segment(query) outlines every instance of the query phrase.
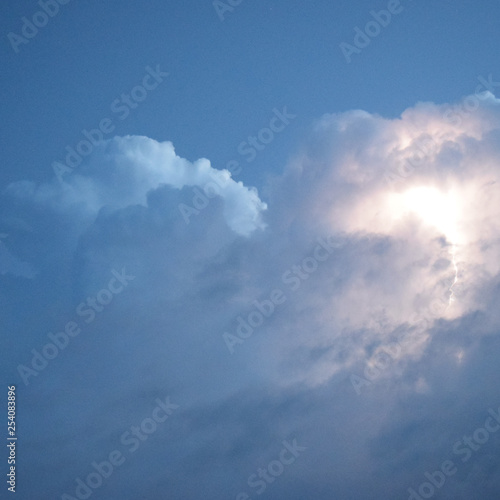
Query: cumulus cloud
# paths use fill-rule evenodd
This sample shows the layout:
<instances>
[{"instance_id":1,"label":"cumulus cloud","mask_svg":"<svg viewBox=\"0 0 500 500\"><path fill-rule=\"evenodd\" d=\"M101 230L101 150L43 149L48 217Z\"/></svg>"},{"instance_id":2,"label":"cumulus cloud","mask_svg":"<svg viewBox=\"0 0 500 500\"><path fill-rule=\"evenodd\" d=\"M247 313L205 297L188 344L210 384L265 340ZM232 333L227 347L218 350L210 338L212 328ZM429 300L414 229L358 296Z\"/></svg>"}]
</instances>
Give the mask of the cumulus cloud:
<instances>
[{"instance_id":1,"label":"cumulus cloud","mask_svg":"<svg viewBox=\"0 0 500 500\"><path fill-rule=\"evenodd\" d=\"M328 299L321 312L320 325L335 325L333 331L371 329L367 344L375 340L388 342L396 328L415 321L419 315L435 320L442 318L449 320L483 308L485 286L498 275L498 246L499 224L498 145L498 101L489 94L469 119L452 125L447 118L448 105L420 104L402 114L401 118L390 120L360 111L324 116L313 129L311 139L275 184L270 201L272 226L287 234L307 235L314 242L314 235L343 233L349 242L344 254L326 262L311 280L330 282L318 286L320 297L309 294L305 299L314 307ZM295 323L300 345L309 334ZM336 333L330 332L333 344L337 343ZM329 363L330 370L335 371L335 363ZM336 281L329 278L334 275L341 276ZM295 261L300 262L300 254L296 253ZM284 345L291 346L289 337ZM354 350L360 346L356 339Z\"/></svg>"},{"instance_id":2,"label":"cumulus cloud","mask_svg":"<svg viewBox=\"0 0 500 500\"><path fill-rule=\"evenodd\" d=\"M234 181L228 171L214 169L207 159L200 159L192 163L176 155L173 145L169 142L161 143L146 137L129 136L115 138L96 148L89 162L78 168L75 172L63 177L63 182L55 181L37 186L30 182L20 182L9 186L5 192L16 200L24 200L29 203L59 212L71 211L81 219L93 219L102 207L123 208L133 205L146 205L148 193L164 185L179 189L196 186L213 192L222 198L224 219L230 228L238 234L247 236L257 229L263 228L262 213L267 207L259 198L256 189L246 187L240 182Z\"/></svg>"},{"instance_id":3,"label":"cumulus cloud","mask_svg":"<svg viewBox=\"0 0 500 500\"><path fill-rule=\"evenodd\" d=\"M109 499L132 493L154 499L166 493L176 498L234 498L243 491L255 496L246 479L280 452L282 440L295 438L308 450L267 488L271 498L338 498L408 497L407 487L418 487L426 470L435 470L451 454L454 440L480 426L489 407L498 407L495 357L498 353L499 241L500 101L485 93L475 109L458 122L450 120L449 106L422 102L393 120L358 110L320 118L291 162L258 193L202 159L192 163L176 156L172 144L141 137L116 138L97 148L88 162L64 180L41 185L25 182L10 185L0 198L2 231L8 232L7 248L11 255L35 268L29 291L8 274L0 276L14 300L29 296L31 315L22 320L21 307L4 314L6 324L15 325L11 341L15 356L4 369L13 373L47 342L47 335L74 318L84 331L23 389L27 393L25 442L55 458L59 467L51 474L52 461L43 462L37 488L46 487L52 496L75 492L75 477L85 477L93 460L103 460L112 449L121 449L120 435L150 414L156 397L169 395L180 407L160 430L143 442L144 456L130 456L100 490ZM499 456L491 447L468 464L440 492L441 498L470 498L471 490L492 499L499 481L498 466L489 468L481 486L473 466ZM135 278L88 326L75 312L77 305L98 293L109 282L111 270L124 268ZM192 204L193 189L220 180L220 191L187 225L178 206ZM236 338L232 355L223 334ZM34 466L40 457L27 455L27 466ZM84 444L76 458L71 443ZM351 375L362 381L356 392ZM277 290L284 299L273 303Z\"/></svg>"}]
</instances>

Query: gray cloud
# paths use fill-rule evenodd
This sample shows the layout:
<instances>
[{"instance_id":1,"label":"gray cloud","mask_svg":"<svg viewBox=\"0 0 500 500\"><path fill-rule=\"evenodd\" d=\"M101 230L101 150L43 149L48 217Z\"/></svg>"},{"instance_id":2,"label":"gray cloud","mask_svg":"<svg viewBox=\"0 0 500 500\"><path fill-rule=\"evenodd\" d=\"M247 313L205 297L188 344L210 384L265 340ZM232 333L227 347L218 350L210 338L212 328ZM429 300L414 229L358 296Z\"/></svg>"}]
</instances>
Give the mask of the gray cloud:
<instances>
[{"instance_id":1,"label":"gray cloud","mask_svg":"<svg viewBox=\"0 0 500 500\"><path fill-rule=\"evenodd\" d=\"M1 370L10 377L17 376L17 364L31 362L31 349L40 349L47 341L47 333L57 331L73 318L86 328L22 391L23 468L37 471L32 480L48 499L75 494L75 478L90 474L92 461L104 460L113 449L122 449L121 435L152 413L156 398L169 396L180 407L90 498L206 498L235 497L244 490L256 498L246 479L277 456L285 439L296 438L308 451L267 488L268 498L404 498L453 453L453 443L482 424L489 408L498 408L498 252L498 101L488 97L461 125L452 125L443 117L448 107L425 103L408 110L398 119L390 120L361 111L323 116L281 176L272 179L261 194L229 179L226 187L187 225L177 207L192 203L194 185L201 188L215 176L226 176L202 160L192 163L176 156L172 145L141 137L116 138L102 146L67 182L41 185L25 182L9 186L0 199L9 255L38 271L29 282L12 272L2 274L5 323L14 327L6 342L14 355ZM499 479L497 434L439 490L440 498L496 498ZM75 311L78 305L107 285L111 270L125 267L136 278L88 324ZM230 355L222 337L224 332L236 334L239 316L245 318L277 288L287 297ZM402 349L357 395L349 377L375 369L380 351L399 340ZM390 185L385 171L396 171L414 154L426 134L435 141L420 166ZM424 186L439 190L436 218L428 217L429 191L413 209L403 203L412 189ZM440 207L448 208L450 191L458 201L450 219L439 220ZM459 271L454 303L448 304L455 271L454 258ZM36 496L28 484L20 484L21 499ZM327 254L316 251L320 240L332 244ZM458 243L449 240L459 233Z\"/></svg>"}]
</instances>

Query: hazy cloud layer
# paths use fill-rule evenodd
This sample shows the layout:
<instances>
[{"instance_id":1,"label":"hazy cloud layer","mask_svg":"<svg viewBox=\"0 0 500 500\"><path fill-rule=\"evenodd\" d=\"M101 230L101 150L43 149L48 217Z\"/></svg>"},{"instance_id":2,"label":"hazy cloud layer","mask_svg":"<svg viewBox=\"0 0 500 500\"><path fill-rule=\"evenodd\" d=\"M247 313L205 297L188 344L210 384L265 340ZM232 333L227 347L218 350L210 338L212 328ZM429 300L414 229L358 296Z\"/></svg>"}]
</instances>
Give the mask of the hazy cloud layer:
<instances>
[{"instance_id":1,"label":"hazy cloud layer","mask_svg":"<svg viewBox=\"0 0 500 500\"><path fill-rule=\"evenodd\" d=\"M43 185L26 182L10 185L1 196L0 232L9 236L0 242L3 319L10 330L6 345L13 351L3 370L19 384L24 447L21 466L33 471L33 493L46 490L48 499L75 494L76 480L92 472L91 462L106 460L110 452L118 448L126 458L91 498L236 498L241 491L256 499L258 488L247 484L248 478L277 458L286 439L306 448L264 491L268 498L405 498L448 458L458 469L439 490L440 499L498 498L500 434L493 434L465 463L453 450L456 442L485 424L489 408L498 411L499 299L500 206L499 201L500 101L485 93L474 111L458 122L450 120L448 105L419 104L391 120L359 110L320 118L289 164L258 193L202 159L192 163L177 156L172 145L143 137L116 138L98 147L88 162L64 179ZM83 330L25 386L17 365L31 367L32 349L42 350L49 332L60 331L73 319ZM181 405L133 452L121 441L123 434L152 414L157 398ZM76 308L108 287L111 278L124 269L131 279L88 324ZM178 205L193 206L193 188L203 189L216 178L221 181L220 193L186 223Z\"/></svg>"}]
</instances>

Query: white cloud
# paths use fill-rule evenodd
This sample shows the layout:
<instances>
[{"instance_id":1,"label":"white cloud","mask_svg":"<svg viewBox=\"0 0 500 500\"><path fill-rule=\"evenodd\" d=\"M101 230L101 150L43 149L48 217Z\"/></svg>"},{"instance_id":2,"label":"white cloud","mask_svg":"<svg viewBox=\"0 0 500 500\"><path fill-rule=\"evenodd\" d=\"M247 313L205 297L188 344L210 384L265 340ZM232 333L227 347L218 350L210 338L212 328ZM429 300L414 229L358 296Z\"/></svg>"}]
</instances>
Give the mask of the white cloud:
<instances>
[{"instance_id":1,"label":"white cloud","mask_svg":"<svg viewBox=\"0 0 500 500\"><path fill-rule=\"evenodd\" d=\"M485 307L484 292L500 271L498 256L500 252L500 194L499 169L500 101L488 95L476 110L458 124L451 124L446 115L449 106L422 103L404 112L400 118L390 120L361 111L325 116L314 127L308 144L274 184L275 188L270 206L271 229L279 227L283 233L305 235L313 241L315 236L342 232L351 242L333 261L325 263L321 273L310 277L318 286L300 296L300 302L287 319L286 337L275 336L271 342L277 345L271 357L278 351L290 353L302 347L330 349L322 372L308 362L304 372L311 371L310 383L325 382L330 376L354 362L357 355L369 358L370 345L390 343L397 328L406 328L421 318L428 318L429 325L441 318L449 321ZM405 355L421 357L428 342L422 344L420 334L406 349ZM332 359L331 354L340 343L346 352L341 361ZM308 313L316 315L303 320L298 313L306 303L312 306ZM396 183L387 183L387 171L403 173ZM312 321L320 324L313 332L306 325ZM407 167L415 152L420 152L413 166ZM326 277L337 274L341 278L327 283ZM291 251L299 262L301 253ZM452 291L454 301L448 306ZM292 381L299 375L295 370Z\"/></svg>"},{"instance_id":2,"label":"white cloud","mask_svg":"<svg viewBox=\"0 0 500 500\"><path fill-rule=\"evenodd\" d=\"M65 177L62 183L55 179L52 183L37 186L29 182L19 182L9 186L6 191L17 199L27 200L37 205L63 212L69 210L83 218L94 218L100 209L107 205L115 209L135 205L145 205L149 192L163 185L171 186L177 189L196 186L202 188L215 181L220 185L219 194L224 204L224 218L229 227L237 234L248 236L254 231L265 227L261 217L267 205L261 201L255 188L247 188L240 182L234 181L227 170L218 170L212 167L209 160L202 158L192 163L176 155L172 142L158 142L147 137L133 136L113 138L95 149L88 163L79 167L75 172Z\"/></svg>"}]
</instances>

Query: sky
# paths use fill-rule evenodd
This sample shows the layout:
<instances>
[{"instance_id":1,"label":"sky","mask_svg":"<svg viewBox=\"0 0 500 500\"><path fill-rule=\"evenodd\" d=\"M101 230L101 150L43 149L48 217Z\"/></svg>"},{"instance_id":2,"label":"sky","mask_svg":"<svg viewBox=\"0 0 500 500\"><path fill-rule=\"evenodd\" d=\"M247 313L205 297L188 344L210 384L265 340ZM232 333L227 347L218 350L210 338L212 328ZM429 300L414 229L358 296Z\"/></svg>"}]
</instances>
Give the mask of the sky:
<instances>
[{"instance_id":1,"label":"sky","mask_svg":"<svg viewBox=\"0 0 500 500\"><path fill-rule=\"evenodd\" d=\"M497 54L500 5L492 0L377 0L300 2L295 0L146 1L23 0L0 6L3 159L0 169L0 309L3 346L0 366L6 422L1 498L40 499L305 499L497 499L500 492L499 302L500 298L500 67Z\"/></svg>"}]
</instances>

